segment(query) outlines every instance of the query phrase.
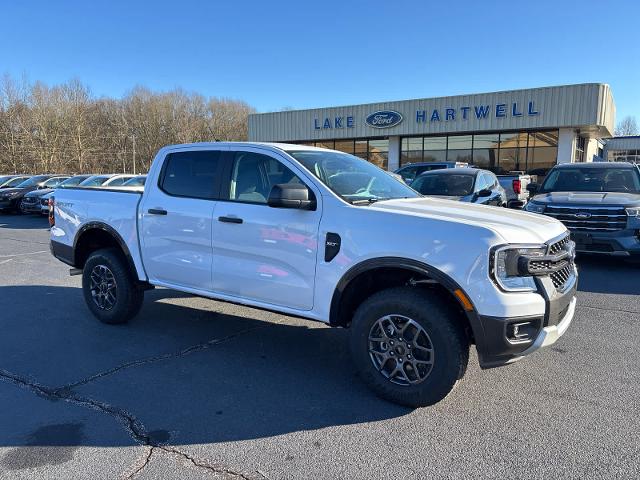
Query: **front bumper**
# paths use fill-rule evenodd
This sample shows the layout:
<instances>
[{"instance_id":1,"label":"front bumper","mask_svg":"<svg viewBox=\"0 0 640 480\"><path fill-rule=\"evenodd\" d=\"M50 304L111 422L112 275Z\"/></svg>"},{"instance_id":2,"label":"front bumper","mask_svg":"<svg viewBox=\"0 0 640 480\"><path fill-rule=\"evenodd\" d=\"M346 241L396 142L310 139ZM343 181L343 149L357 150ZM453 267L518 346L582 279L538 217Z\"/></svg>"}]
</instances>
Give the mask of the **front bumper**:
<instances>
[{"instance_id":1,"label":"front bumper","mask_svg":"<svg viewBox=\"0 0 640 480\"><path fill-rule=\"evenodd\" d=\"M25 203L23 200L20 205L20 209L25 213L40 213L41 211L41 205L39 201L35 203Z\"/></svg>"},{"instance_id":2,"label":"front bumper","mask_svg":"<svg viewBox=\"0 0 640 480\"><path fill-rule=\"evenodd\" d=\"M512 361L515 361L542 348L553 344L565 333L572 321L575 313L575 309L577 301L576 297L573 297L564 316L558 324L545 327L542 330L538 335L533 344L523 352L519 357L515 357Z\"/></svg>"},{"instance_id":3,"label":"front bumper","mask_svg":"<svg viewBox=\"0 0 640 480\"><path fill-rule=\"evenodd\" d=\"M538 279L539 294L545 299L545 313L535 316L502 318L504 317L478 316L479 323L482 331L482 338L476 338L476 346L478 353L479 361L481 368L493 368L512 363L544 347L555 343L566 331L572 320L575 313L576 297L578 278L577 271L574 270L574 275L562 291L557 291L549 277ZM514 340L510 334L514 325L526 325L525 329L530 333L527 339Z\"/></svg>"},{"instance_id":4,"label":"front bumper","mask_svg":"<svg viewBox=\"0 0 640 480\"><path fill-rule=\"evenodd\" d=\"M591 253L625 257L632 255L640 255L640 230L632 229L627 229L610 232L571 232L571 237L576 244L576 251L580 253Z\"/></svg>"},{"instance_id":5,"label":"front bumper","mask_svg":"<svg viewBox=\"0 0 640 480\"><path fill-rule=\"evenodd\" d=\"M16 200L12 199L8 199L6 200L2 199L1 201L0 199L0 210L6 210L15 209L16 207Z\"/></svg>"}]
</instances>

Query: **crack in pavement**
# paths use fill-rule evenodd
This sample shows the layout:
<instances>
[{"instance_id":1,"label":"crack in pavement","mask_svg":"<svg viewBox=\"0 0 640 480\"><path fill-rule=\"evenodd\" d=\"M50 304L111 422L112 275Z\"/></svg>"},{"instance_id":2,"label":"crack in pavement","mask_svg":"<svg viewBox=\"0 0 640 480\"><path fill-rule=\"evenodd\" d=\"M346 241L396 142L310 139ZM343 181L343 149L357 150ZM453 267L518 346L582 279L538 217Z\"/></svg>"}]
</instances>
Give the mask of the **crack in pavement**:
<instances>
[{"instance_id":1,"label":"crack in pavement","mask_svg":"<svg viewBox=\"0 0 640 480\"><path fill-rule=\"evenodd\" d=\"M125 369L171 359L182 357L193 353L202 351L258 329L266 328L274 323L248 328L220 338L213 339L203 343L191 346L177 352L167 353L154 356L131 361L101 372L95 374L78 381L70 383L56 389L57 392L62 392L69 391L76 387L84 385L93 381L113 374Z\"/></svg>"},{"instance_id":2,"label":"crack in pavement","mask_svg":"<svg viewBox=\"0 0 640 480\"><path fill-rule=\"evenodd\" d=\"M133 471L129 474L125 476L125 480L129 480L133 479L136 475L146 468L149 463L154 452L154 446L149 446L148 451L144 456L141 465L136 466L132 467Z\"/></svg>"},{"instance_id":3,"label":"crack in pavement","mask_svg":"<svg viewBox=\"0 0 640 480\"><path fill-rule=\"evenodd\" d=\"M153 442L142 423L133 415L125 410L100 401L79 395L72 390L76 387L87 384L97 379L103 378L128 368L181 357L205 350L253 331L278 325L281 321L267 323L263 325L244 329L220 338L212 339L206 342L188 347L176 352L158 355L128 362L69 384L59 387L48 387L2 369L0 369L0 379L14 384L50 401L58 400L93 409L109 415L117 420L127 431L132 439L139 444L148 447L149 451L144 457L141 465L135 465L132 472L124 478L131 479L140 473L148 466L155 449L159 449L167 453L180 456L198 468L206 469L211 473L228 475L247 480L252 479L242 473L220 465L213 465L198 459L176 448L157 442Z\"/></svg>"},{"instance_id":4,"label":"crack in pavement","mask_svg":"<svg viewBox=\"0 0 640 480\"><path fill-rule=\"evenodd\" d=\"M220 474L220 473L240 478L244 480L252 480L250 477L242 473L220 465L213 465L205 461L201 461L192 456L173 447L165 446L158 446L156 447L167 453L171 453L179 456L187 460L192 464L197 467L209 470L211 473Z\"/></svg>"},{"instance_id":5,"label":"crack in pavement","mask_svg":"<svg viewBox=\"0 0 640 480\"><path fill-rule=\"evenodd\" d=\"M212 465L207 462L198 459L176 448L152 441L144 426L135 416L125 410L97 400L75 394L70 391L63 391L45 386L7 371L0 369L0 380L11 383L27 390L49 401L62 401L99 411L113 417L128 431L129 435L136 443L150 448L142 464L138 467L126 478L131 478L143 471L150 461L154 449L159 449L167 453L177 455L187 460L196 467L204 469L211 473L231 475L246 480L253 480L246 475L227 467L219 465Z\"/></svg>"}]
</instances>

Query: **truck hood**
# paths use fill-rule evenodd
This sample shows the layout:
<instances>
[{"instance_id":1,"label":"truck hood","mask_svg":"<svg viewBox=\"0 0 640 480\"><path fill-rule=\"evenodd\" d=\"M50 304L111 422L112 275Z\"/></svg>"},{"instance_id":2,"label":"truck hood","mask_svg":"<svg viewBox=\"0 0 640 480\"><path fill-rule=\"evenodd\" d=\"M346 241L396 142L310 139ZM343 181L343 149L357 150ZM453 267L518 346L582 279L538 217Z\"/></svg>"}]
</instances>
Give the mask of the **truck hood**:
<instances>
[{"instance_id":1,"label":"truck hood","mask_svg":"<svg viewBox=\"0 0 640 480\"><path fill-rule=\"evenodd\" d=\"M400 199L378 202L367 208L388 212L468 225L492 230L496 234L502 237L506 243L544 243L563 234L567 231L565 226L560 222L550 217L505 208L430 198L413 198L409 199Z\"/></svg>"},{"instance_id":2,"label":"truck hood","mask_svg":"<svg viewBox=\"0 0 640 480\"><path fill-rule=\"evenodd\" d=\"M533 201L544 204L558 204L581 205L610 205L633 206L640 205L640 194L615 192L552 192L538 195L533 198Z\"/></svg>"}]
</instances>

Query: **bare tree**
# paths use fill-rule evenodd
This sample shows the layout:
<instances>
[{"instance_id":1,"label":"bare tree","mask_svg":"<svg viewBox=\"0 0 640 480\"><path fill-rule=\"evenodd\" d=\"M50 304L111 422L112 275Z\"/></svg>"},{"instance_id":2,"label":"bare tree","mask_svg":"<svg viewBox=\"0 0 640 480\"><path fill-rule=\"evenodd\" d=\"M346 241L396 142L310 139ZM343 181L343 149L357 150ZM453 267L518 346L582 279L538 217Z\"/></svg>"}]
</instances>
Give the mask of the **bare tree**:
<instances>
[{"instance_id":1,"label":"bare tree","mask_svg":"<svg viewBox=\"0 0 640 480\"><path fill-rule=\"evenodd\" d=\"M616 136L626 136L637 135L639 132L637 123L635 117L631 116L625 116L617 125L614 132Z\"/></svg>"},{"instance_id":2,"label":"bare tree","mask_svg":"<svg viewBox=\"0 0 640 480\"><path fill-rule=\"evenodd\" d=\"M167 92L154 92L142 86L135 87L121 99L93 97L88 87L75 79L61 85L49 86L42 83L17 82L6 75L0 82L0 173L85 173L132 172L134 141L137 172L146 171L158 149L167 144L218 140L243 140L247 138L247 117L254 109L243 101L220 98L211 98L177 89Z\"/></svg>"}]
</instances>

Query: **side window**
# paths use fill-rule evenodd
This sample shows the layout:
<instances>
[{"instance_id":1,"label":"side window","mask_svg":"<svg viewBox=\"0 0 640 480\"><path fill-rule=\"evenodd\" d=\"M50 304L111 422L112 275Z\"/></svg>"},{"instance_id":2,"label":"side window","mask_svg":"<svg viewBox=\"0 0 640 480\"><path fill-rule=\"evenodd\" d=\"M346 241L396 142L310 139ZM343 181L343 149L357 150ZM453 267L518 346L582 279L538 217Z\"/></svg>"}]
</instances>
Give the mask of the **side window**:
<instances>
[{"instance_id":1,"label":"side window","mask_svg":"<svg viewBox=\"0 0 640 480\"><path fill-rule=\"evenodd\" d=\"M417 167L411 167L403 169L399 172L399 173L406 182L411 182L416 178L417 174Z\"/></svg>"},{"instance_id":2,"label":"side window","mask_svg":"<svg viewBox=\"0 0 640 480\"><path fill-rule=\"evenodd\" d=\"M110 186L121 186L127 179L126 177L122 177L114 180L114 181L110 183Z\"/></svg>"},{"instance_id":3,"label":"side window","mask_svg":"<svg viewBox=\"0 0 640 480\"><path fill-rule=\"evenodd\" d=\"M476 181L475 191L480 191L485 189L490 188L485 174L479 174Z\"/></svg>"},{"instance_id":4,"label":"side window","mask_svg":"<svg viewBox=\"0 0 640 480\"><path fill-rule=\"evenodd\" d=\"M217 187L219 180L220 161L221 151L188 151L173 153L168 155L163 166L163 172L161 177L160 188L169 195L204 199L215 199L217 195Z\"/></svg>"},{"instance_id":5,"label":"side window","mask_svg":"<svg viewBox=\"0 0 640 480\"><path fill-rule=\"evenodd\" d=\"M491 189L496 187L497 182L497 178L494 175L486 173L484 175L486 180L487 188Z\"/></svg>"},{"instance_id":6,"label":"side window","mask_svg":"<svg viewBox=\"0 0 640 480\"><path fill-rule=\"evenodd\" d=\"M231 181L229 187L229 199L234 201L252 203L266 204L271 189L275 184L298 183L303 183L289 168L270 156L251 152L235 152L231 175Z\"/></svg>"}]
</instances>

